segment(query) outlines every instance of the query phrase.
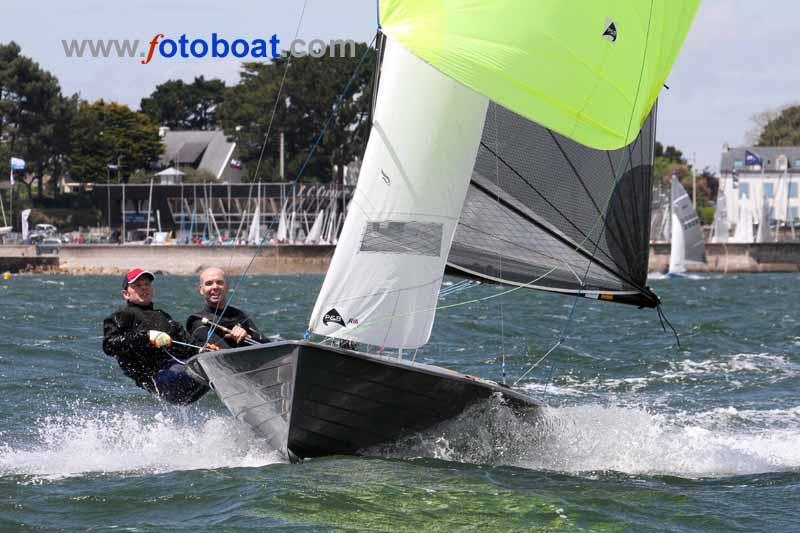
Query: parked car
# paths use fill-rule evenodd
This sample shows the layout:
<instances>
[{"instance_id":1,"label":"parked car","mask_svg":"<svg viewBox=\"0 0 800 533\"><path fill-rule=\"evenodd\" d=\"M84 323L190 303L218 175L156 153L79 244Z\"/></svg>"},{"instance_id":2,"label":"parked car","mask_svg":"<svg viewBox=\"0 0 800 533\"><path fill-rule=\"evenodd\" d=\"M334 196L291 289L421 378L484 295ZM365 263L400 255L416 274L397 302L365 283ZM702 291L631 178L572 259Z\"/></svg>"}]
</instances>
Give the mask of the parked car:
<instances>
[{"instance_id":1,"label":"parked car","mask_svg":"<svg viewBox=\"0 0 800 533\"><path fill-rule=\"evenodd\" d=\"M60 239L55 237L46 237L41 242L36 245L37 255L52 254L58 254L62 243Z\"/></svg>"}]
</instances>

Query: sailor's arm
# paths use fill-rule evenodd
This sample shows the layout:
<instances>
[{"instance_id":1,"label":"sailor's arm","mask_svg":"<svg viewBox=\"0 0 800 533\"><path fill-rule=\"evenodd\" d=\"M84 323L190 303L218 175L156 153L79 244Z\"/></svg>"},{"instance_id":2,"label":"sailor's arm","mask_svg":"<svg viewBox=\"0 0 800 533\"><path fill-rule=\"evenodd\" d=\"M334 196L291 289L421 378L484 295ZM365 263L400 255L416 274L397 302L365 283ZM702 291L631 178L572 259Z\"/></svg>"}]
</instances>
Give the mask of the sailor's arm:
<instances>
[{"instance_id":1,"label":"sailor's arm","mask_svg":"<svg viewBox=\"0 0 800 533\"><path fill-rule=\"evenodd\" d=\"M170 351L172 354L180 358L187 358L197 354L197 349L184 345L187 344L191 344L189 336L183 326L174 320L166 313L164 314L168 320L169 326L167 332L171 338L184 344L172 344Z\"/></svg>"},{"instance_id":2,"label":"sailor's arm","mask_svg":"<svg viewBox=\"0 0 800 533\"><path fill-rule=\"evenodd\" d=\"M141 351L149 348L149 336L146 330L135 329L135 319L127 313L117 312L104 320L103 325L103 349L106 354L114 357L127 356L133 351Z\"/></svg>"}]
</instances>

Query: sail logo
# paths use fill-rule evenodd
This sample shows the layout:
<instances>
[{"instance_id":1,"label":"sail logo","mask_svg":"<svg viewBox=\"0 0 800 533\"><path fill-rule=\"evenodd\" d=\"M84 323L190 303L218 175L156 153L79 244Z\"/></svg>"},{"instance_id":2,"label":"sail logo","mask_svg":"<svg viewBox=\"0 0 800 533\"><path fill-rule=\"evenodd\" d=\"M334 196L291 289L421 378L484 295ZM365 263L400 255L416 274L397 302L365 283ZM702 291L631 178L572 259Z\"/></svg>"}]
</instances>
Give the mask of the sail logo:
<instances>
[{"instance_id":1,"label":"sail logo","mask_svg":"<svg viewBox=\"0 0 800 533\"><path fill-rule=\"evenodd\" d=\"M334 323L338 324L343 327L346 327L345 321L337 310L333 308L326 313L323 317L322 322L326 327L329 323Z\"/></svg>"},{"instance_id":2,"label":"sail logo","mask_svg":"<svg viewBox=\"0 0 800 533\"><path fill-rule=\"evenodd\" d=\"M391 180L389 176L381 169L381 177L383 180L387 185L391 185Z\"/></svg>"},{"instance_id":3,"label":"sail logo","mask_svg":"<svg viewBox=\"0 0 800 533\"><path fill-rule=\"evenodd\" d=\"M602 37L606 39L611 42L615 42L617 38L617 29L615 24L612 20L608 19L606 21L606 27L602 35Z\"/></svg>"}]
</instances>

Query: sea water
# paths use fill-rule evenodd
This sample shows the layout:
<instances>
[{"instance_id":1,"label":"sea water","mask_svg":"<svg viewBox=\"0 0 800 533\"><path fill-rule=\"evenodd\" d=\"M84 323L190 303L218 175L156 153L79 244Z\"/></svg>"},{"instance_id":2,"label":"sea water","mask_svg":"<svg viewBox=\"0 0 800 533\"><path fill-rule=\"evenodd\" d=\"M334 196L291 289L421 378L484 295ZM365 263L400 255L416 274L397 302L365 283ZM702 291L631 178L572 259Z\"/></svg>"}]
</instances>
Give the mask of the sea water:
<instances>
[{"instance_id":1,"label":"sea water","mask_svg":"<svg viewBox=\"0 0 800 533\"><path fill-rule=\"evenodd\" d=\"M101 349L103 318L121 303L118 277L14 276L0 286L0 529L233 529L313 531L620 531L797 531L800 499L800 328L797 312L800 290L797 275L761 274L650 281L679 337L663 330L655 311L482 284L444 297L430 343L416 354L418 360L512 384L563 337L563 342L514 386L547 403L537 416L517 417L498 401L487 401L435 429L365 451L367 457L327 457L292 465L229 415L213 393L189 408L168 407L136 387ZM322 280L320 276L232 277L233 303L250 312L263 331L300 339ZM157 276L156 303L181 321L200 304L194 277Z\"/></svg>"}]
</instances>

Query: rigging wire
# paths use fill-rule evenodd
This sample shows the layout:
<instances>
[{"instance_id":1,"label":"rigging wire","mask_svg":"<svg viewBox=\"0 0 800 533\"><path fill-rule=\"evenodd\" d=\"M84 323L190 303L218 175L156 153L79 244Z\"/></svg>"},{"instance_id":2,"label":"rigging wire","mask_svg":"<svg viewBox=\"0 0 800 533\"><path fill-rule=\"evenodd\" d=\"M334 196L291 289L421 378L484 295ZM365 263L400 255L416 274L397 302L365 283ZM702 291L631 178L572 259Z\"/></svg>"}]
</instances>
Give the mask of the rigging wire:
<instances>
[{"instance_id":1,"label":"rigging wire","mask_svg":"<svg viewBox=\"0 0 800 533\"><path fill-rule=\"evenodd\" d=\"M628 138L635 113L636 107L639 97L647 54L653 13L653 1L651 0L645 43L639 75L639 79L636 88L636 92L631 109L626 135L626 139ZM536 362L514 382L515 385L556 349L563 342L568 327L571 323L578 299L578 294L576 293L568 319L557 342ZM587 240L589 235L592 235L600 220L606 221L603 214L599 212L592 229L587 234ZM597 238L592 256L596 253L600 238L605 232L607 228L607 223L604 223ZM628 161L624 168L632 166L633 158L632 149L629 144L628 155ZM611 188L603 212L607 212L613 195L614 188ZM592 262L590 261L587 266L582 283L582 287L585 286L589 271ZM659 302L657 308L659 319L665 318ZM619 180L617 173L614 173L615 187ZM667 322L670 326L678 339L677 334L667 320ZM546 383L545 390L548 388Z\"/></svg>"},{"instance_id":2,"label":"rigging wire","mask_svg":"<svg viewBox=\"0 0 800 533\"><path fill-rule=\"evenodd\" d=\"M293 182L297 183L301 177L306 166L317 146L321 141L326 131L328 126L340 109L339 103L341 103L364 63L375 41L375 36L366 49L346 86L338 98L333 110L316 141L309 153L308 157ZM262 238L242 274L238 277L234 292L238 289L264 245L266 238ZM232 295L226 299L226 304L219 315L215 314L215 322L217 322L218 316L223 316L233 299ZM209 330L204 347L208 344L215 328L213 325ZM299 34L300 25L307 1L304 2L303 8L295 37ZM270 122L270 129L280 95L280 89ZM284 80L289 66L288 60L284 75ZM262 157L264 150L262 146ZM265 146L267 141L265 137ZM281 86L283 86L283 79Z\"/></svg>"},{"instance_id":3,"label":"rigging wire","mask_svg":"<svg viewBox=\"0 0 800 533\"><path fill-rule=\"evenodd\" d=\"M267 130L256 167L254 177L258 179L260 168L268 141L271 130L287 75L291 62L291 54L288 54L286 64L276 96ZM296 40L299 34L308 1L304 0L296 28L294 38ZM243 274L237 279L236 290L238 288L260 250L261 244L260 243ZM234 295L226 299L226 305L218 316L215 311L214 320L215 323L224 315ZM208 345L216 327L212 326L208 331L206 340L203 346L204 348Z\"/></svg>"},{"instance_id":4,"label":"rigging wire","mask_svg":"<svg viewBox=\"0 0 800 533\"><path fill-rule=\"evenodd\" d=\"M331 122L337 116L341 104L361 69L361 68L377 38L377 32L366 49L355 69L350 79L334 104L334 108L325 123L322 129L309 152L296 177L293 181L297 183L302 176L306 167L310 161L316 149L321 142Z\"/></svg>"}]
</instances>

